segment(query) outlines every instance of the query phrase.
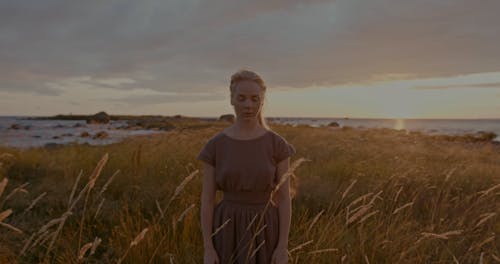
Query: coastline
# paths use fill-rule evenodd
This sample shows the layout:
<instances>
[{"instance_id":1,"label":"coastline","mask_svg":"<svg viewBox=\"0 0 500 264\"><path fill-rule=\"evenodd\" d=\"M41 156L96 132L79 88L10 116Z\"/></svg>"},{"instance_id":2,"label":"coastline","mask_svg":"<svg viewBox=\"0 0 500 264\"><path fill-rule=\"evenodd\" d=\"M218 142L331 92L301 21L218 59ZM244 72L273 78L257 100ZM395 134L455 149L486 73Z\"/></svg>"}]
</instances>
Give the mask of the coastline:
<instances>
[{"instance_id":1,"label":"coastline","mask_svg":"<svg viewBox=\"0 0 500 264\"><path fill-rule=\"evenodd\" d=\"M223 127L231 124L226 121L221 121L214 118L205 118L187 117L178 115L170 116L141 116L119 115L109 115L109 119L105 124L89 123L90 115L58 115L49 117L35 117L24 119L43 121L50 120L54 121L53 130L47 131L44 143L30 145L28 141L24 146L9 146L23 148L39 147L45 145L50 148L78 144L101 145L118 143L129 137L133 137L160 133L173 130L194 130L212 127ZM360 127L343 126L334 121L326 125L293 124L283 123L281 118L275 122L269 121L269 125L278 126L320 129L327 129L333 131L366 131L370 133L386 133L396 135L417 135L425 138L453 142L460 142L466 144L490 144L496 147L500 146L500 137L492 132L482 131L471 133L452 135L435 133L435 134L409 130L379 127ZM10 124L11 134L15 133L15 129L22 131L32 129L30 125ZM41 136L29 133L26 140L39 141ZM8 147L0 141L0 146ZM62 119L65 123L60 125ZM9 140L6 136L4 141Z\"/></svg>"}]
</instances>

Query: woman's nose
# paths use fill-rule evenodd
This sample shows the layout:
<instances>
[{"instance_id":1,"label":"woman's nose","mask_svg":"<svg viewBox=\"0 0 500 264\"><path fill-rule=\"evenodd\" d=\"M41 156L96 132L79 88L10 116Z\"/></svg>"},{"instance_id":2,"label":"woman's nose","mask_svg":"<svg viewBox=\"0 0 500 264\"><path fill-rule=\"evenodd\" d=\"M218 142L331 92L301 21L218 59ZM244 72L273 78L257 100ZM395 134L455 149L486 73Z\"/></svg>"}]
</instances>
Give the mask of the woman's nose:
<instances>
[{"instance_id":1,"label":"woman's nose","mask_svg":"<svg viewBox=\"0 0 500 264\"><path fill-rule=\"evenodd\" d=\"M252 105L252 104L251 100L245 100L244 102L244 106L247 107L251 107Z\"/></svg>"}]
</instances>

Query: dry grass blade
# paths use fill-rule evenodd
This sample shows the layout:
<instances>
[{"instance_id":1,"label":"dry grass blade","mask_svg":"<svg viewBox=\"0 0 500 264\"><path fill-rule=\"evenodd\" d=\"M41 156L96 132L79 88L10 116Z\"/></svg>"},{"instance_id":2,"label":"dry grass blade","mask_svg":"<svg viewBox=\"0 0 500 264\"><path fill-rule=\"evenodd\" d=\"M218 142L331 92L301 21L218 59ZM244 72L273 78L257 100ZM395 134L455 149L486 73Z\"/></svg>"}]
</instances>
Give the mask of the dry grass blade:
<instances>
[{"instance_id":1,"label":"dry grass blade","mask_svg":"<svg viewBox=\"0 0 500 264\"><path fill-rule=\"evenodd\" d=\"M371 192L369 193L368 193L359 197L353 201L348 205L347 204L347 208L350 208L358 204L359 202L363 201L372 195L374 194Z\"/></svg>"},{"instance_id":2,"label":"dry grass blade","mask_svg":"<svg viewBox=\"0 0 500 264\"><path fill-rule=\"evenodd\" d=\"M314 240L310 240L308 241L303 243L290 250L289 251L290 254L301 249L310 244L313 243Z\"/></svg>"},{"instance_id":3,"label":"dry grass blade","mask_svg":"<svg viewBox=\"0 0 500 264\"><path fill-rule=\"evenodd\" d=\"M481 248L482 246L493 241L494 241L495 237L495 235L492 235L476 245L471 246L468 250L468 252L473 251L473 250Z\"/></svg>"},{"instance_id":4,"label":"dry grass blade","mask_svg":"<svg viewBox=\"0 0 500 264\"><path fill-rule=\"evenodd\" d=\"M0 161L3 161L9 159L15 159L15 156L9 153L4 153L0 154Z\"/></svg>"},{"instance_id":5,"label":"dry grass blade","mask_svg":"<svg viewBox=\"0 0 500 264\"><path fill-rule=\"evenodd\" d=\"M194 208L195 206L194 202L193 204L192 204L182 212L177 221L177 222L181 222L190 210Z\"/></svg>"},{"instance_id":6,"label":"dry grass blade","mask_svg":"<svg viewBox=\"0 0 500 264\"><path fill-rule=\"evenodd\" d=\"M228 219L219 227L212 233L211 237L213 237L228 224L231 220L231 218Z\"/></svg>"},{"instance_id":7,"label":"dry grass blade","mask_svg":"<svg viewBox=\"0 0 500 264\"><path fill-rule=\"evenodd\" d=\"M256 220L257 220L258 214L255 214L251 221L250 222L247 226L246 230L249 231L247 230L251 230L250 229Z\"/></svg>"},{"instance_id":8,"label":"dry grass blade","mask_svg":"<svg viewBox=\"0 0 500 264\"><path fill-rule=\"evenodd\" d=\"M28 207L28 208L25 209L23 213L26 213L32 209L38 202L40 200L48 193L44 192L35 199L32 202Z\"/></svg>"},{"instance_id":9,"label":"dry grass blade","mask_svg":"<svg viewBox=\"0 0 500 264\"><path fill-rule=\"evenodd\" d=\"M447 182L451 176L458 168L459 167L455 167L451 169L447 174L445 178L444 182Z\"/></svg>"},{"instance_id":10,"label":"dry grass blade","mask_svg":"<svg viewBox=\"0 0 500 264\"><path fill-rule=\"evenodd\" d=\"M53 234L52 239L47 249L46 255L47 254L51 251L51 250L54 244L56 239L63 227L68 216L69 217L72 213L70 212L65 212L61 218L61 221L60 221L58 226L56 230Z\"/></svg>"},{"instance_id":11,"label":"dry grass blade","mask_svg":"<svg viewBox=\"0 0 500 264\"><path fill-rule=\"evenodd\" d=\"M480 199L486 196L491 193L498 188L500 188L500 184L498 184L486 190L478 192L480 194L482 195L477 199Z\"/></svg>"},{"instance_id":12,"label":"dry grass blade","mask_svg":"<svg viewBox=\"0 0 500 264\"><path fill-rule=\"evenodd\" d=\"M348 225L352 223L358 219L366 213L367 213L370 208L371 210L372 205L370 204L366 205L365 205L355 213L349 217L347 221L347 225Z\"/></svg>"},{"instance_id":13,"label":"dry grass blade","mask_svg":"<svg viewBox=\"0 0 500 264\"><path fill-rule=\"evenodd\" d=\"M23 234L23 231L9 224L2 222L0 222L0 225L12 230L18 233Z\"/></svg>"},{"instance_id":14,"label":"dry grass blade","mask_svg":"<svg viewBox=\"0 0 500 264\"><path fill-rule=\"evenodd\" d=\"M80 170L80 173L78 175L74 184L69 198L68 205L69 207L72 203L72 200L74 196L76 189L76 188L83 173L83 170Z\"/></svg>"},{"instance_id":15,"label":"dry grass blade","mask_svg":"<svg viewBox=\"0 0 500 264\"><path fill-rule=\"evenodd\" d=\"M92 242L88 242L90 243L87 243L83 246L82 247L79 251L78 258L79 261L83 260L84 257L87 251L92 247L93 243Z\"/></svg>"},{"instance_id":16,"label":"dry grass blade","mask_svg":"<svg viewBox=\"0 0 500 264\"><path fill-rule=\"evenodd\" d=\"M117 170L106 182L100 191L98 195L99 197L102 196L102 195L107 189L110 184L113 180L116 175L121 171L119 170Z\"/></svg>"},{"instance_id":17,"label":"dry grass blade","mask_svg":"<svg viewBox=\"0 0 500 264\"><path fill-rule=\"evenodd\" d=\"M91 250L90 255L93 255L94 254L96 249L97 249L97 246L103 241L98 237L97 236L94 240L93 244L92 242L92 246Z\"/></svg>"},{"instance_id":18,"label":"dry grass blade","mask_svg":"<svg viewBox=\"0 0 500 264\"><path fill-rule=\"evenodd\" d=\"M99 205L98 206L94 216L94 219L97 219L97 217L100 211L105 200L103 197Z\"/></svg>"},{"instance_id":19,"label":"dry grass blade","mask_svg":"<svg viewBox=\"0 0 500 264\"><path fill-rule=\"evenodd\" d=\"M268 226L265 224L258 230L257 231L253 236L256 237L263 231L264 231L264 229Z\"/></svg>"},{"instance_id":20,"label":"dry grass blade","mask_svg":"<svg viewBox=\"0 0 500 264\"><path fill-rule=\"evenodd\" d=\"M12 196L18 192L21 192L19 191L24 190L24 186L25 188L28 184L29 186L29 182L27 182L14 189L7 195L4 201L5 201L9 200Z\"/></svg>"},{"instance_id":21,"label":"dry grass blade","mask_svg":"<svg viewBox=\"0 0 500 264\"><path fill-rule=\"evenodd\" d=\"M160 216L159 220L161 220L164 216L169 207L172 202L180 193L185 187L195 176L195 175L200 171L196 170L191 173L191 174L184 178L184 179L176 188L166 207L160 211ZM158 207L160 206L158 205L157 205Z\"/></svg>"},{"instance_id":22,"label":"dry grass blade","mask_svg":"<svg viewBox=\"0 0 500 264\"><path fill-rule=\"evenodd\" d=\"M372 216L378 213L379 211L380 210L375 210L377 211L374 211L366 215L362 218L361 219L359 222L360 224L362 223Z\"/></svg>"},{"instance_id":23,"label":"dry grass blade","mask_svg":"<svg viewBox=\"0 0 500 264\"><path fill-rule=\"evenodd\" d=\"M247 260L252 259L261 247L265 244L265 240L263 240L253 251L251 255L247 258Z\"/></svg>"},{"instance_id":24,"label":"dry grass blade","mask_svg":"<svg viewBox=\"0 0 500 264\"><path fill-rule=\"evenodd\" d=\"M160 214L160 218L163 218L164 217L163 212L163 210L162 210L160 205L158 201L156 199L155 201L156 207L158 211Z\"/></svg>"},{"instance_id":25,"label":"dry grass blade","mask_svg":"<svg viewBox=\"0 0 500 264\"><path fill-rule=\"evenodd\" d=\"M410 202L398 208L393 211L393 215L397 214L400 211L408 207L411 207L414 203L415 202Z\"/></svg>"},{"instance_id":26,"label":"dry grass blade","mask_svg":"<svg viewBox=\"0 0 500 264\"><path fill-rule=\"evenodd\" d=\"M374 203L375 199L380 198L381 200L380 195L383 191L379 191L376 195L374 195L368 204L371 205Z\"/></svg>"},{"instance_id":27,"label":"dry grass blade","mask_svg":"<svg viewBox=\"0 0 500 264\"><path fill-rule=\"evenodd\" d=\"M90 185L89 186L89 191L94 187L95 183L100 175L101 172L103 168L107 162L109 157L108 153L106 153L101 159L98 163L96 167L90 177L89 180Z\"/></svg>"},{"instance_id":28,"label":"dry grass blade","mask_svg":"<svg viewBox=\"0 0 500 264\"><path fill-rule=\"evenodd\" d=\"M8 209L0 213L0 222L1 222L9 216L12 212L12 210L10 209Z\"/></svg>"},{"instance_id":29,"label":"dry grass blade","mask_svg":"<svg viewBox=\"0 0 500 264\"><path fill-rule=\"evenodd\" d=\"M179 186L177 186L171 199L172 201L176 196L180 195L179 194L184 188L194 177L194 176L200 171L196 170L193 172L184 179Z\"/></svg>"},{"instance_id":30,"label":"dry grass blade","mask_svg":"<svg viewBox=\"0 0 500 264\"><path fill-rule=\"evenodd\" d=\"M46 224L39 229L39 231L37 231L37 234L40 234L44 232L49 228L61 222L65 218L64 215L63 216L51 220Z\"/></svg>"},{"instance_id":31,"label":"dry grass blade","mask_svg":"<svg viewBox=\"0 0 500 264\"><path fill-rule=\"evenodd\" d=\"M23 256L25 252L28 248L28 247L33 240L36 234L37 233L33 233L30 237L25 243L22 249L19 254L21 256Z\"/></svg>"},{"instance_id":32,"label":"dry grass blade","mask_svg":"<svg viewBox=\"0 0 500 264\"><path fill-rule=\"evenodd\" d=\"M308 252L308 254L315 254L324 253L332 252L336 252L340 251L336 248L329 248L325 249L315 250Z\"/></svg>"},{"instance_id":33,"label":"dry grass blade","mask_svg":"<svg viewBox=\"0 0 500 264\"><path fill-rule=\"evenodd\" d=\"M319 219L324 212L325 211L324 209L322 210L316 215L311 223L308 228L306 233L309 233L315 224Z\"/></svg>"},{"instance_id":34,"label":"dry grass blade","mask_svg":"<svg viewBox=\"0 0 500 264\"><path fill-rule=\"evenodd\" d=\"M135 238L130 244L130 245L127 249L124 254L117 262L118 264L122 263L122 262L126 257L131 248L135 246L144 238L146 233L148 230L148 228L146 228L142 230L140 234L138 234Z\"/></svg>"},{"instance_id":35,"label":"dry grass blade","mask_svg":"<svg viewBox=\"0 0 500 264\"><path fill-rule=\"evenodd\" d=\"M343 200L347 195L351 189L357 181L356 179L351 182L351 183L344 192L341 197L341 200Z\"/></svg>"},{"instance_id":36,"label":"dry grass blade","mask_svg":"<svg viewBox=\"0 0 500 264\"><path fill-rule=\"evenodd\" d=\"M435 233L423 232L420 234L424 237L421 238L435 238L440 239L447 240L451 237L448 236L459 235L463 233L463 230L453 230L455 231L450 231L443 233L439 234Z\"/></svg>"},{"instance_id":37,"label":"dry grass blade","mask_svg":"<svg viewBox=\"0 0 500 264\"><path fill-rule=\"evenodd\" d=\"M3 179L0 183L0 197L1 197L7 185L8 181L8 179L7 178L3 178Z\"/></svg>"},{"instance_id":38,"label":"dry grass blade","mask_svg":"<svg viewBox=\"0 0 500 264\"><path fill-rule=\"evenodd\" d=\"M148 228L144 228L141 232L141 233L138 234L130 244L130 247L136 246L138 243L144 239L145 235L149 229Z\"/></svg>"},{"instance_id":39,"label":"dry grass blade","mask_svg":"<svg viewBox=\"0 0 500 264\"><path fill-rule=\"evenodd\" d=\"M32 245L28 248L31 249L35 247L40 244L41 241L45 239L45 238L49 236L50 232L48 231L46 231L39 235L39 237L31 244Z\"/></svg>"},{"instance_id":40,"label":"dry grass blade","mask_svg":"<svg viewBox=\"0 0 500 264\"><path fill-rule=\"evenodd\" d=\"M481 218L478 222L474 228L476 228L480 226L486 222L488 220L496 215L496 213L488 213L484 214L480 216Z\"/></svg>"},{"instance_id":41,"label":"dry grass blade","mask_svg":"<svg viewBox=\"0 0 500 264\"><path fill-rule=\"evenodd\" d=\"M400 194L402 191L404 186L401 186L397 192L393 200L395 202L397 202L398 199Z\"/></svg>"},{"instance_id":42,"label":"dry grass blade","mask_svg":"<svg viewBox=\"0 0 500 264\"><path fill-rule=\"evenodd\" d=\"M294 161L290 167L287 172L284 173L281 177L279 182L275 187L272 192L272 198L274 195L286 181L289 177L291 177L294 171L304 162L311 161L309 160L304 158L300 158L295 161Z\"/></svg>"}]
</instances>

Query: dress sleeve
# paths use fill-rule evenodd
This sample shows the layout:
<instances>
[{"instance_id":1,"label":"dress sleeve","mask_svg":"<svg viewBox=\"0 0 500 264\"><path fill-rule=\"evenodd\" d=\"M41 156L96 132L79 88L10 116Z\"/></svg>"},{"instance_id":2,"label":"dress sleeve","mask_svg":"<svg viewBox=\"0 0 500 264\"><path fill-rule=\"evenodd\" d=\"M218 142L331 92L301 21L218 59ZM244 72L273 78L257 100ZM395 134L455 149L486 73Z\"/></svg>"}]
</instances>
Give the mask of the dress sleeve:
<instances>
[{"instance_id":1,"label":"dress sleeve","mask_svg":"<svg viewBox=\"0 0 500 264\"><path fill-rule=\"evenodd\" d=\"M215 153L216 155L215 149L215 145L214 138L211 138L205 145L198 154L197 159L205 162L215 167Z\"/></svg>"},{"instance_id":2,"label":"dress sleeve","mask_svg":"<svg viewBox=\"0 0 500 264\"><path fill-rule=\"evenodd\" d=\"M278 163L295 154L296 152L294 146L287 142L284 138L278 136L278 140L276 145L275 156L276 163Z\"/></svg>"}]
</instances>

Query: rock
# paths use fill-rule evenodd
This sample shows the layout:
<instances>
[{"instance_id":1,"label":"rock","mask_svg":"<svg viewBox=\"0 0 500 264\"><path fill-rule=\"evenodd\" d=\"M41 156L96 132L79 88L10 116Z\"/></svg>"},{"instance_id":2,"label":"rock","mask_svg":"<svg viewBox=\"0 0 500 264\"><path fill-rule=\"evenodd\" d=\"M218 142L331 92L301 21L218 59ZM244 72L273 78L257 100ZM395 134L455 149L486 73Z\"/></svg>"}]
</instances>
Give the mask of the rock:
<instances>
[{"instance_id":1,"label":"rock","mask_svg":"<svg viewBox=\"0 0 500 264\"><path fill-rule=\"evenodd\" d=\"M480 131L475 134L477 135L476 138L480 141L493 141L496 137L497 139L497 134L490 132Z\"/></svg>"},{"instance_id":2,"label":"rock","mask_svg":"<svg viewBox=\"0 0 500 264\"><path fill-rule=\"evenodd\" d=\"M86 120L87 124L105 124L109 123L110 119L109 115L106 113L102 111L92 116Z\"/></svg>"},{"instance_id":3,"label":"rock","mask_svg":"<svg viewBox=\"0 0 500 264\"><path fill-rule=\"evenodd\" d=\"M45 148L50 149L55 149L60 147L64 145L62 144L61 144L50 142L52 143L46 143L44 146Z\"/></svg>"},{"instance_id":4,"label":"rock","mask_svg":"<svg viewBox=\"0 0 500 264\"><path fill-rule=\"evenodd\" d=\"M183 118L183 116L178 114L176 115L174 115L173 118L178 119Z\"/></svg>"},{"instance_id":5,"label":"rock","mask_svg":"<svg viewBox=\"0 0 500 264\"><path fill-rule=\"evenodd\" d=\"M158 123L153 123L145 124L143 127L143 129L153 130L157 130L168 131L176 128L176 126L169 122L156 122Z\"/></svg>"},{"instance_id":6,"label":"rock","mask_svg":"<svg viewBox=\"0 0 500 264\"><path fill-rule=\"evenodd\" d=\"M71 137L74 135L70 133L65 133L60 136L62 137Z\"/></svg>"},{"instance_id":7,"label":"rock","mask_svg":"<svg viewBox=\"0 0 500 264\"><path fill-rule=\"evenodd\" d=\"M29 125L25 125L27 126L24 126L25 131L26 130L30 130L31 126Z\"/></svg>"},{"instance_id":8,"label":"rock","mask_svg":"<svg viewBox=\"0 0 500 264\"><path fill-rule=\"evenodd\" d=\"M328 127L340 127L340 125L336 122L330 122L328 125Z\"/></svg>"},{"instance_id":9,"label":"rock","mask_svg":"<svg viewBox=\"0 0 500 264\"><path fill-rule=\"evenodd\" d=\"M14 129L17 130L21 128L22 127L18 124L12 124L10 127L10 129Z\"/></svg>"},{"instance_id":10,"label":"rock","mask_svg":"<svg viewBox=\"0 0 500 264\"><path fill-rule=\"evenodd\" d=\"M63 128L66 126L60 125L62 124L58 124L53 127L54 128Z\"/></svg>"},{"instance_id":11,"label":"rock","mask_svg":"<svg viewBox=\"0 0 500 264\"><path fill-rule=\"evenodd\" d=\"M218 120L220 121L224 121L232 123L234 123L235 117L233 114L223 114L225 115L221 115Z\"/></svg>"},{"instance_id":12,"label":"rock","mask_svg":"<svg viewBox=\"0 0 500 264\"><path fill-rule=\"evenodd\" d=\"M53 136L52 139L59 139L61 137L57 136Z\"/></svg>"},{"instance_id":13,"label":"rock","mask_svg":"<svg viewBox=\"0 0 500 264\"><path fill-rule=\"evenodd\" d=\"M85 138L85 137L89 137L91 135L87 132L85 131L81 133L80 136L80 137Z\"/></svg>"},{"instance_id":14,"label":"rock","mask_svg":"<svg viewBox=\"0 0 500 264\"><path fill-rule=\"evenodd\" d=\"M41 136L39 135L34 135L31 137L36 138L41 138Z\"/></svg>"},{"instance_id":15,"label":"rock","mask_svg":"<svg viewBox=\"0 0 500 264\"><path fill-rule=\"evenodd\" d=\"M76 128L83 127L87 127L83 124L81 123L77 123L72 127Z\"/></svg>"},{"instance_id":16,"label":"rock","mask_svg":"<svg viewBox=\"0 0 500 264\"><path fill-rule=\"evenodd\" d=\"M101 131L99 132L92 137L92 139L103 139L108 137L109 136L107 132L103 131Z\"/></svg>"}]
</instances>

